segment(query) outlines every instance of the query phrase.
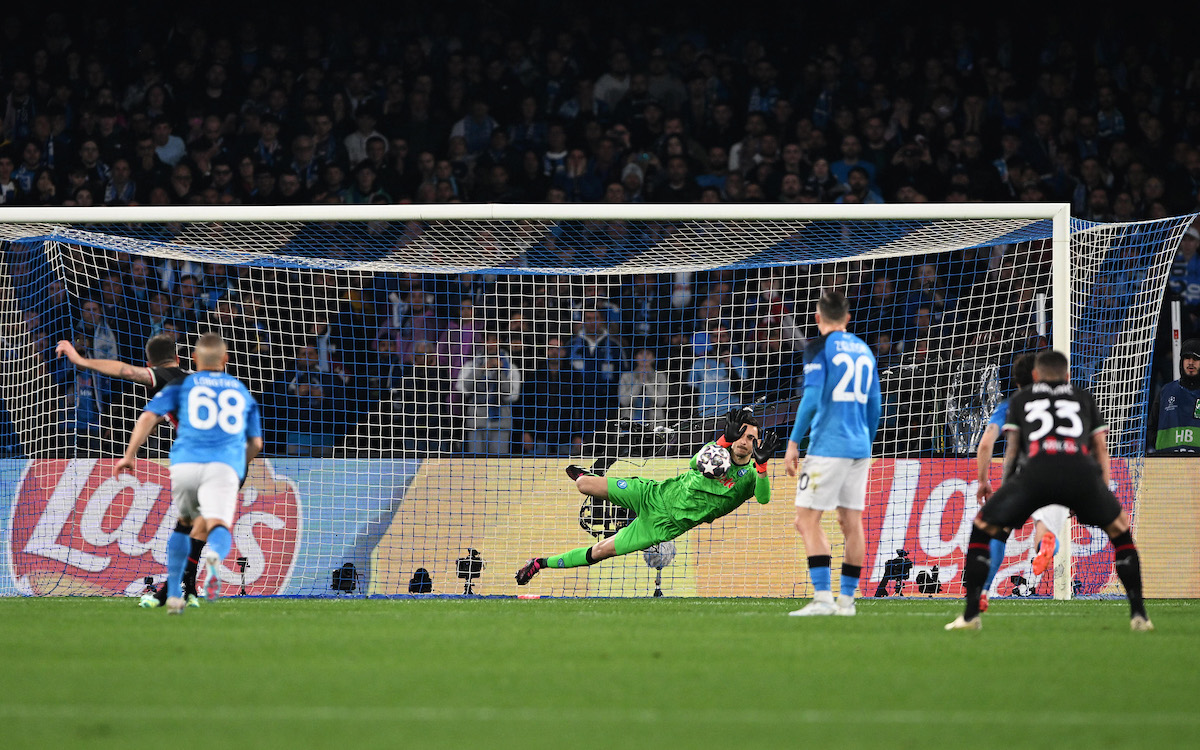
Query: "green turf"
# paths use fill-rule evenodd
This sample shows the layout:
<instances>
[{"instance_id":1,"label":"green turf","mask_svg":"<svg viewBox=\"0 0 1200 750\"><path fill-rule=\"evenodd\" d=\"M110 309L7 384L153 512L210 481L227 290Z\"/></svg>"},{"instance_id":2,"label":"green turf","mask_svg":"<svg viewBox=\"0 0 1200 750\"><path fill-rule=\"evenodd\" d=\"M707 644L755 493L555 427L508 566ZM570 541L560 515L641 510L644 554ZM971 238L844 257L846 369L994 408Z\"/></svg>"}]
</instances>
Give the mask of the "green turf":
<instances>
[{"instance_id":1,"label":"green turf","mask_svg":"<svg viewBox=\"0 0 1200 750\"><path fill-rule=\"evenodd\" d=\"M178 617L139 609L128 599L2 599L0 603L0 742L5 748L170 747L181 741L198 748L332 747L619 748L656 742L666 747L789 747L840 748L1033 747L1149 747L1193 747L1200 724L1200 601L1150 602L1156 633L1131 633L1125 602L994 602L982 632L942 632L959 607L950 601L862 601L856 618L785 618L793 603L767 600L222 600Z\"/></svg>"}]
</instances>

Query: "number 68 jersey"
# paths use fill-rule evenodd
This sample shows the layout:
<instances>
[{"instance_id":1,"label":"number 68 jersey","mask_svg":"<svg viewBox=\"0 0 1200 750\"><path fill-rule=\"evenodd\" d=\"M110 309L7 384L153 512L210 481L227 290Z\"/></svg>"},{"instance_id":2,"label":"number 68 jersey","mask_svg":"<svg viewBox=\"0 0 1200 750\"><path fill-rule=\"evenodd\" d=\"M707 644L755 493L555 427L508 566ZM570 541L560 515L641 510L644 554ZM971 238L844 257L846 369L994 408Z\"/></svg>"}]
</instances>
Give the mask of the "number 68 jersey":
<instances>
[{"instance_id":1,"label":"number 68 jersey","mask_svg":"<svg viewBox=\"0 0 1200 750\"><path fill-rule=\"evenodd\" d=\"M1099 411L1092 396L1087 390L1074 387L1066 382L1037 382L1021 390L1010 399L1004 430L1018 433L1020 462L1066 457L1075 458L1089 456L1092 436L1108 429L1105 419Z\"/></svg>"},{"instance_id":2,"label":"number 68 jersey","mask_svg":"<svg viewBox=\"0 0 1200 750\"><path fill-rule=\"evenodd\" d=\"M177 434L170 453L171 464L220 462L229 465L242 479L245 471L247 438L261 437L261 424L257 402L245 386L236 378L224 372L214 371L199 371L165 387L148 403L145 410L158 415L175 414L178 420Z\"/></svg>"}]
</instances>

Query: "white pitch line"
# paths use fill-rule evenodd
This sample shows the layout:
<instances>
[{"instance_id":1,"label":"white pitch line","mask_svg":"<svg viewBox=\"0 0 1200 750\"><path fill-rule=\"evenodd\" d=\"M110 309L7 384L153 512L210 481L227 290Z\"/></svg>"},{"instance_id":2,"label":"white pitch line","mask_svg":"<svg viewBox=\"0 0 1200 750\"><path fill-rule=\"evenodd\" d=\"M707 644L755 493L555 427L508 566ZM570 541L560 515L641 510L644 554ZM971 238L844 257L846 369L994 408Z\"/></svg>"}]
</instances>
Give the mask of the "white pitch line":
<instances>
[{"instance_id":1,"label":"white pitch line","mask_svg":"<svg viewBox=\"0 0 1200 750\"><path fill-rule=\"evenodd\" d=\"M555 706L507 708L474 706L462 708L406 706L385 707L343 706L244 706L220 705L205 707L205 717L218 721L315 721L358 722L469 721L479 723L612 722L658 724L669 721L696 724L799 724L844 726L848 723L886 725L982 725L995 720L995 708L949 711L919 710L871 710L861 706L854 710L788 709L721 709L714 707L667 709L572 708ZM10 720L60 721L131 720L141 716L171 713L175 707L151 706L0 704L0 718ZM1104 726L1113 719L1110 712L1048 711L1021 714L1022 724L1032 726ZM1128 718L1160 725L1200 727L1200 714L1179 712L1132 713Z\"/></svg>"}]
</instances>

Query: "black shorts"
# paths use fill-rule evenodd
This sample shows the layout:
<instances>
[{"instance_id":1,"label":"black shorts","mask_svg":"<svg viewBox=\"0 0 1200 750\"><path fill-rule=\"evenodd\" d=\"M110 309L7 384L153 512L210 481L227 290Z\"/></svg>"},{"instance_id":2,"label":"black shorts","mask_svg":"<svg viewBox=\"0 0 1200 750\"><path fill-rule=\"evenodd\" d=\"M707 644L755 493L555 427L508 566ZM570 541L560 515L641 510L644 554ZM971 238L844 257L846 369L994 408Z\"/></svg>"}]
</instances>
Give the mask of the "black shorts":
<instances>
[{"instance_id":1,"label":"black shorts","mask_svg":"<svg viewBox=\"0 0 1200 750\"><path fill-rule=\"evenodd\" d=\"M1060 504L1069 508L1081 524L1103 528L1113 522L1122 512L1120 502L1103 481L1099 468L1093 460L1084 457L1072 458L1057 456L1028 462L1016 475L1005 482L980 510L980 518L986 523L1006 528L1019 528L1038 509L1050 504Z\"/></svg>"}]
</instances>

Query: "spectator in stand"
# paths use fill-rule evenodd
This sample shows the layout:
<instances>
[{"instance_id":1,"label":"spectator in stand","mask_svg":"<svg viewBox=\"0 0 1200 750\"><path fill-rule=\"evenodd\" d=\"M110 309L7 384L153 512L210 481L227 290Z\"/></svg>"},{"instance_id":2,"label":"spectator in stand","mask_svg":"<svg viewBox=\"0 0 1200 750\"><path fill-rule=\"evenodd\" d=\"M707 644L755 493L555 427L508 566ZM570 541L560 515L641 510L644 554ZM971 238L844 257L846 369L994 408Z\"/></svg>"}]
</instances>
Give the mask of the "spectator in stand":
<instances>
[{"instance_id":1,"label":"spectator in stand","mask_svg":"<svg viewBox=\"0 0 1200 750\"><path fill-rule=\"evenodd\" d=\"M687 380L696 394L698 415L702 417L715 417L742 403L742 387L751 375L744 359L735 353L730 329L722 323L715 326L712 331L713 344L705 353L696 357Z\"/></svg>"},{"instance_id":2,"label":"spectator in stand","mask_svg":"<svg viewBox=\"0 0 1200 750\"><path fill-rule=\"evenodd\" d=\"M583 202L597 202L603 197L604 185L589 167L586 151L576 148L569 151L564 171L554 177L553 186L564 191L567 201L572 203Z\"/></svg>"},{"instance_id":3,"label":"spectator in stand","mask_svg":"<svg viewBox=\"0 0 1200 750\"><path fill-rule=\"evenodd\" d=\"M449 134L450 138L459 137L464 139L466 145L467 153L474 157L478 155L488 146L493 132L499 127L499 123L489 114L489 104L483 99L474 99L470 105L470 113L457 121L452 127Z\"/></svg>"},{"instance_id":4,"label":"spectator in stand","mask_svg":"<svg viewBox=\"0 0 1200 750\"><path fill-rule=\"evenodd\" d=\"M280 409L276 410L277 417L286 427L285 445L288 455L323 457L331 454L336 438L332 431L333 420L331 401L332 382L317 368L319 355L315 346L309 342L298 347L295 360L284 382L285 392Z\"/></svg>"},{"instance_id":5,"label":"spectator in stand","mask_svg":"<svg viewBox=\"0 0 1200 750\"><path fill-rule=\"evenodd\" d=\"M391 395L394 409L398 414L403 436L403 445L406 453L421 457L444 452L449 447L446 438L449 417L447 392L450 382L444 370L439 367L434 343L422 341L415 345L411 364L403 366L403 374L397 388L392 388Z\"/></svg>"},{"instance_id":6,"label":"spectator in stand","mask_svg":"<svg viewBox=\"0 0 1200 750\"><path fill-rule=\"evenodd\" d=\"M1200 230L1193 226L1186 230L1169 270L1166 288L1168 300L1177 300L1181 302L1182 311L1181 320L1181 330L1182 338L1192 338L1200 334L1200 251Z\"/></svg>"},{"instance_id":7,"label":"spectator in stand","mask_svg":"<svg viewBox=\"0 0 1200 750\"><path fill-rule=\"evenodd\" d=\"M830 171L832 175L844 184L849 184L850 171L855 168L860 168L866 172L870 187L876 183L876 167L874 163L862 159L862 147L861 142L857 136L852 134L846 134L842 139L840 148L842 158L830 164Z\"/></svg>"},{"instance_id":8,"label":"spectator in stand","mask_svg":"<svg viewBox=\"0 0 1200 750\"><path fill-rule=\"evenodd\" d=\"M849 170L844 193L836 198L834 202L839 204L846 203L873 204L883 204L884 200L871 186L869 175L866 169L860 165L854 167Z\"/></svg>"},{"instance_id":9,"label":"spectator in stand","mask_svg":"<svg viewBox=\"0 0 1200 750\"><path fill-rule=\"evenodd\" d=\"M501 348L499 334L489 331L485 336L481 350L463 367L454 386L464 403L463 412L468 452L477 455L504 455L510 453L510 442L513 423L512 404L520 397L521 373Z\"/></svg>"},{"instance_id":10,"label":"spectator in stand","mask_svg":"<svg viewBox=\"0 0 1200 750\"><path fill-rule=\"evenodd\" d=\"M159 115L153 119L152 138L155 154L165 164L172 167L179 163L186 155L186 146L182 138L173 134L173 130L170 119L164 115Z\"/></svg>"},{"instance_id":11,"label":"spectator in stand","mask_svg":"<svg viewBox=\"0 0 1200 750\"><path fill-rule=\"evenodd\" d=\"M356 129L342 140L349 165L357 165L367 158L367 141L374 137L382 138L386 144L386 137L376 129L378 118L378 106L373 102L367 101L359 105L355 113L355 119Z\"/></svg>"},{"instance_id":12,"label":"spectator in stand","mask_svg":"<svg viewBox=\"0 0 1200 750\"><path fill-rule=\"evenodd\" d=\"M641 424L648 428L667 426L668 408L671 398L671 389L669 379L666 373L656 369L654 353L646 348L635 352L632 369L621 374L618 389L619 419Z\"/></svg>"},{"instance_id":13,"label":"spectator in stand","mask_svg":"<svg viewBox=\"0 0 1200 750\"><path fill-rule=\"evenodd\" d=\"M20 190L18 185L12 178L14 167L13 159L6 151L0 151L0 205L15 205L22 202L24 197Z\"/></svg>"},{"instance_id":14,"label":"spectator in stand","mask_svg":"<svg viewBox=\"0 0 1200 750\"><path fill-rule=\"evenodd\" d=\"M610 55L608 70L596 80L594 96L597 100L606 104L609 110L613 110L630 89L631 83L631 66L629 56L623 51L617 50Z\"/></svg>"},{"instance_id":15,"label":"spectator in stand","mask_svg":"<svg viewBox=\"0 0 1200 750\"><path fill-rule=\"evenodd\" d=\"M517 429L521 437L521 452L527 455L566 455L570 453L574 437L581 432L576 381L567 363L567 351L562 345L562 337L550 335L547 339L545 356L539 368L531 372L523 385L521 398L516 410Z\"/></svg>"},{"instance_id":16,"label":"spectator in stand","mask_svg":"<svg viewBox=\"0 0 1200 750\"><path fill-rule=\"evenodd\" d=\"M626 357L621 343L610 334L605 311L593 303L583 309L577 334L571 340L569 347L570 364L579 387L580 405L583 415L583 433L585 438L600 428L611 419L616 408L617 392L621 373L626 367Z\"/></svg>"},{"instance_id":17,"label":"spectator in stand","mask_svg":"<svg viewBox=\"0 0 1200 750\"><path fill-rule=\"evenodd\" d=\"M805 181L804 190L814 194L819 202L832 202L843 194L846 188L830 171L828 161L823 158L818 158L813 162L811 172Z\"/></svg>"},{"instance_id":18,"label":"spectator in stand","mask_svg":"<svg viewBox=\"0 0 1200 750\"><path fill-rule=\"evenodd\" d=\"M674 156L667 161L666 178L653 192L651 198L652 202L667 203L688 203L697 201L700 196L700 189L691 175L687 159L682 156Z\"/></svg>"}]
</instances>

